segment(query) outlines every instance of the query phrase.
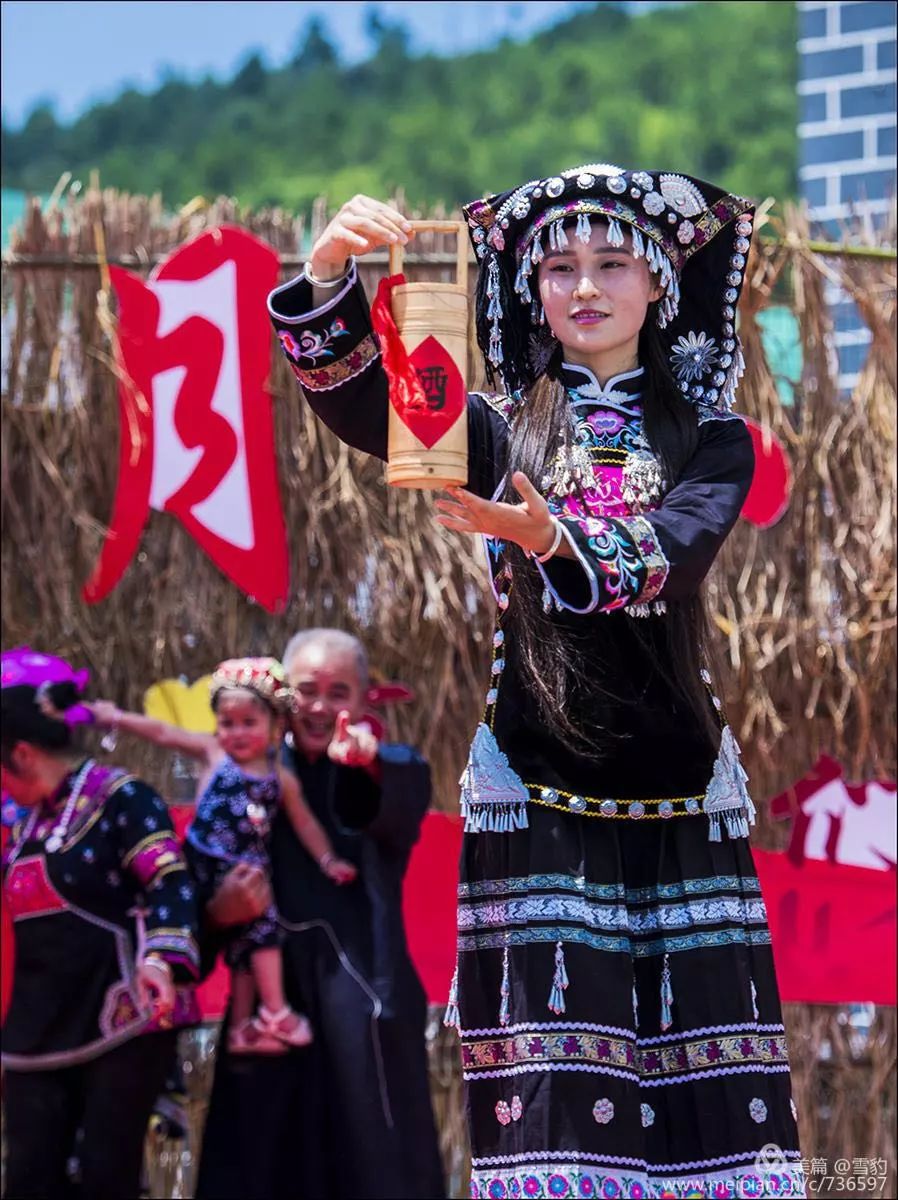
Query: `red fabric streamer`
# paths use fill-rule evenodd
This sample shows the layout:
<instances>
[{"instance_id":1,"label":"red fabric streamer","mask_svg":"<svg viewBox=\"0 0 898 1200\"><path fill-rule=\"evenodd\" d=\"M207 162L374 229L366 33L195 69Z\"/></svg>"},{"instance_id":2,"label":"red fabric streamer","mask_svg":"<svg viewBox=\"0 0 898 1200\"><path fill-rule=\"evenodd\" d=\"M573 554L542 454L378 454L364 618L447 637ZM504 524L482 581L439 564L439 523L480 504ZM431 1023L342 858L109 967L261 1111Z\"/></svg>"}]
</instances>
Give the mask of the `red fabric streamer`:
<instances>
[{"instance_id":1,"label":"red fabric streamer","mask_svg":"<svg viewBox=\"0 0 898 1200\"><path fill-rule=\"evenodd\" d=\"M434 335L426 336L410 354L404 344L394 320L392 309L392 292L395 287L406 282L402 274L381 280L371 311L373 326L380 341L383 365L388 378L390 401L401 422L428 449L433 448L453 426L465 410L466 398L465 380L447 348Z\"/></svg>"},{"instance_id":2,"label":"red fabric streamer","mask_svg":"<svg viewBox=\"0 0 898 1200\"><path fill-rule=\"evenodd\" d=\"M403 273L381 279L371 309L372 326L379 340L383 365L389 381L390 400L398 414L414 413L419 417L426 417L430 413L421 382L411 363L395 322L392 311L392 294L394 287L406 284L406 279Z\"/></svg>"}]
</instances>

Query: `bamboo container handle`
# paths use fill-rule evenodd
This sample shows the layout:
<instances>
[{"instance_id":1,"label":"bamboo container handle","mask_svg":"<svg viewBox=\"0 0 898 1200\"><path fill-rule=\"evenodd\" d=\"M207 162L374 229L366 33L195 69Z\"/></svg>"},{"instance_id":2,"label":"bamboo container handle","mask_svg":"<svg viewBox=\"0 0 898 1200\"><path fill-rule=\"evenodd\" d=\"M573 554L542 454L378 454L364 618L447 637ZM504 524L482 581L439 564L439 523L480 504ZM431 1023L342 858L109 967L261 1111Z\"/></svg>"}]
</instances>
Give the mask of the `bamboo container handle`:
<instances>
[{"instance_id":1,"label":"bamboo container handle","mask_svg":"<svg viewBox=\"0 0 898 1200\"><path fill-rule=\"evenodd\" d=\"M456 264L457 284L466 290L468 269L467 228L464 222L456 221L422 220L410 222L415 232L452 233L456 235ZM394 243L389 245L389 275L401 273L404 261L404 246Z\"/></svg>"}]
</instances>

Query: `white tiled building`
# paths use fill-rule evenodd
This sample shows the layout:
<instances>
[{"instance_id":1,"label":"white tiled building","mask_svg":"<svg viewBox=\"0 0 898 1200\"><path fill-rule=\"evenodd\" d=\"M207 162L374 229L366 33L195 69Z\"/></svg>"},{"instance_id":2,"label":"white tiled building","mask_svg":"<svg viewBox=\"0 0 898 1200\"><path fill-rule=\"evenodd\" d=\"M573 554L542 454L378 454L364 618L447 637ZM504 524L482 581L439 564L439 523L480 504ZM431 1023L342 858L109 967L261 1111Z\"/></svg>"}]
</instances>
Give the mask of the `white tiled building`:
<instances>
[{"instance_id":1,"label":"white tiled building","mask_svg":"<svg viewBox=\"0 0 898 1200\"><path fill-rule=\"evenodd\" d=\"M800 190L827 237L839 240L845 219L858 216L878 229L886 224L896 197L896 4L890 0L798 0ZM835 291L830 297L833 308L842 387L852 387L865 357L868 335L846 297Z\"/></svg>"}]
</instances>

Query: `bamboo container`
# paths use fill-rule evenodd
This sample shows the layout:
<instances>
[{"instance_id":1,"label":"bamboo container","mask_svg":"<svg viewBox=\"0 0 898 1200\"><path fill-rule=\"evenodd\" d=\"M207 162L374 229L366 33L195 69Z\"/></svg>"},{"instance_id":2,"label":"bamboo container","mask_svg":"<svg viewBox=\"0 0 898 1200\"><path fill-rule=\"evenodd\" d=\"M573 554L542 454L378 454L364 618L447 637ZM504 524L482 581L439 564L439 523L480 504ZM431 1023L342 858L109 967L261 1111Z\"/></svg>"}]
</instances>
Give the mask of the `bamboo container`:
<instances>
[{"instance_id":1,"label":"bamboo container","mask_svg":"<svg viewBox=\"0 0 898 1200\"><path fill-rule=\"evenodd\" d=\"M430 336L439 342L458 369L466 394L468 343L467 231L464 222L425 220L412 222L415 232L455 233L457 241L456 283L414 282L396 286L392 293L392 316L409 356ZM391 403L389 410L387 482L395 487L433 489L466 484L468 477L467 410L465 405L455 421L430 448L422 442L403 421ZM390 245L389 268L391 276L401 272L404 258L402 245Z\"/></svg>"}]
</instances>

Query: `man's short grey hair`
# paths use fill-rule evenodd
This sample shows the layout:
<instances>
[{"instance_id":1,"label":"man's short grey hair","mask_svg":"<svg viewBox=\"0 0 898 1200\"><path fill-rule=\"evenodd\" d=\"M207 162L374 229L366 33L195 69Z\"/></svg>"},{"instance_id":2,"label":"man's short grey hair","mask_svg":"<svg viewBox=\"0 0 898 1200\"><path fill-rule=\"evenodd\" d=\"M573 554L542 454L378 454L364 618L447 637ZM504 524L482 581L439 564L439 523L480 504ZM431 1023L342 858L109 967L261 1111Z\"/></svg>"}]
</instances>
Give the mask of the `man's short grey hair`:
<instances>
[{"instance_id":1,"label":"man's short grey hair","mask_svg":"<svg viewBox=\"0 0 898 1200\"><path fill-rule=\"evenodd\" d=\"M368 656L362 643L357 637L342 630L331 628L315 628L301 631L292 636L286 646L281 660L285 670L289 676L291 662L299 652L312 644L323 644L329 649L350 654L354 657L360 683L363 688L368 687L369 677Z\"/></svg>"}]
</instances>

